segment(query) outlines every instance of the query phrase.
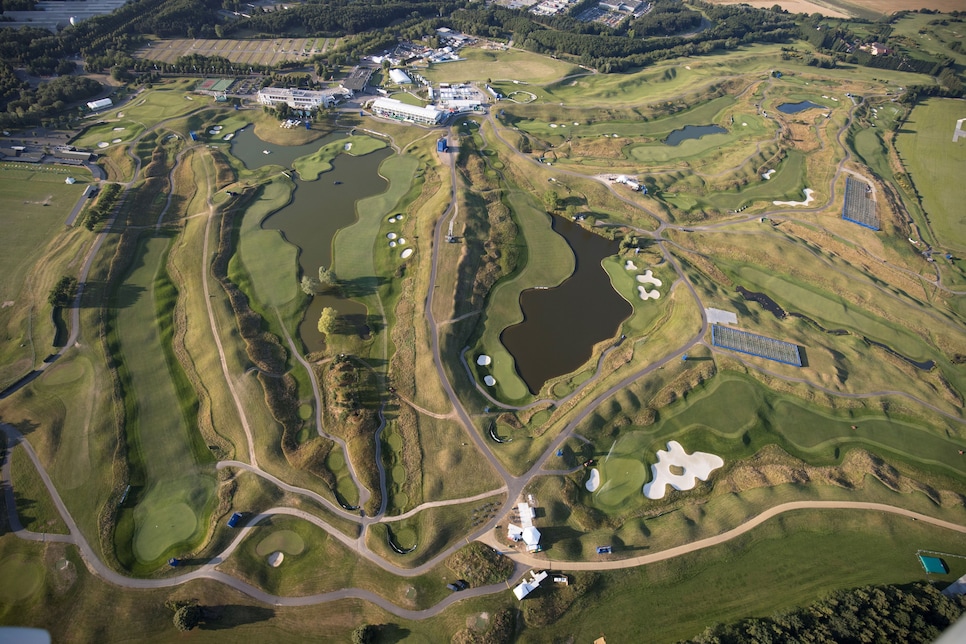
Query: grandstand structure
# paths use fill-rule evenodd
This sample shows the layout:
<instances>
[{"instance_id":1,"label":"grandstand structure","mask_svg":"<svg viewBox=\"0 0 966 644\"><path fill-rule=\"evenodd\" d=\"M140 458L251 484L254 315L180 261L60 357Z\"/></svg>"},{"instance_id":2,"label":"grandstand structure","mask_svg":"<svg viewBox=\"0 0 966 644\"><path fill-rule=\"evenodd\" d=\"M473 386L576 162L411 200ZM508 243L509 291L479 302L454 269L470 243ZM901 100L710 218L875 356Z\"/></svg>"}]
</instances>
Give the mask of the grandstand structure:
<instances>
[{"instance_id":1,"label":"grandstand structure","mask_svg":"<svg viewBox=\"0 0 966 644\"><path fill-rule=\"evenodd\" d=\"M802 363L799 347L794 344L743 331L716 324L712 326L712 345L794 366L801 367Z\"/></svg>"},{"instance_id":2,"label":"grandstand structure","mask_svg":"<svg viewBox=\"0 0 966 644\"><path fill-rule=\"evenodd\" d=\"M875 202L872 198L871 187L867 184L851 177L846 177L845 196L842 213L842 219L876 231L880 230L880 225L875 206Z\"/></svg>"}]
</instances>

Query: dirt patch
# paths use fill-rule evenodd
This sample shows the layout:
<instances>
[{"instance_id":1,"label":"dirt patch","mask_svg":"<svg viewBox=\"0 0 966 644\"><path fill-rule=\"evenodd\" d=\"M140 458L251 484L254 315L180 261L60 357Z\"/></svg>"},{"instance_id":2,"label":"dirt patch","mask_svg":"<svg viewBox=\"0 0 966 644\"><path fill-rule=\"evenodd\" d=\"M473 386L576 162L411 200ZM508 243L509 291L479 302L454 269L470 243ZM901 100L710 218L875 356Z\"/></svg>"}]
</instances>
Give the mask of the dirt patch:
<instances>
[{"instance_id":1,"label":"dirt patch","mask_svg":"<svg viewBox=\"0 0 966 644\"><path fill-rule=\"evenodd\" d=\"M591 158L610 159L624 159L623 148L626 143L624 140L616 140L612 138L606 138L600 137L592 139L576 139L571 141L569 146L570 156L579 159Z\"/></svg>"}]
</instances>

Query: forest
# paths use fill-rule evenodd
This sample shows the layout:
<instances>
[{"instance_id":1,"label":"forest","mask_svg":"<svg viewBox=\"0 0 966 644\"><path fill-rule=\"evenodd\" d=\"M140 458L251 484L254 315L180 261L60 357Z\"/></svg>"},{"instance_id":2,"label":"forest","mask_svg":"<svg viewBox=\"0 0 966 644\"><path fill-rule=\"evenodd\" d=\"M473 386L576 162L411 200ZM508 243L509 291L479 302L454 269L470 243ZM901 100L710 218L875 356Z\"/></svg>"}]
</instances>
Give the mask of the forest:
<instances>
[{"instance_id":1,"label":"forest","mask_svg":"<svg viewBox=\"0 0 966 644\"><path fill-rule=\"evenodd\" d=\"M930 644L966 611L966 597L947 598L933 585L922 582L901 586L872 586L834 592L826 598L807 607L796 609L766 618L750 618L731 625L715 625L692 640L691 644L719 644L803 642L846 644L864 642L897 642Z\"/></svg>"}]
</instances>

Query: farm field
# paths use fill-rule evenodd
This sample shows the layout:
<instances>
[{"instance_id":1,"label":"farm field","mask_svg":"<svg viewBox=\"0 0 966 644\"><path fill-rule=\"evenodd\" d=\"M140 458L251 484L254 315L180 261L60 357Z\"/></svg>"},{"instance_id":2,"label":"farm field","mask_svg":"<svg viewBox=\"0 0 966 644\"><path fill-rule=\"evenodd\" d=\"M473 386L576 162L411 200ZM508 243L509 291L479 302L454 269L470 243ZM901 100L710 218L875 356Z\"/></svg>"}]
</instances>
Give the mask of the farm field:
<instances>
[{"instance_id":1,"label":"farm field","mask_svg":"<svg viewBox=\"0 0 966 644\"><path fill-rule=\"evenodd\" d=\"M14 385L0 391L0 466L13 495L11 531L0 536L0 574L18 578L0 591L0 624L40 625L88 639L170 641L178 600L202 606L201 639L359 639L362 625L379 624L377 641L677 641L698 636L712 624L785 613L834 591L869 584L931 583L938 589L966 573L964 451L966 447L966 305L957 269L966 245L956 207L963 200L951 134L962 100L896 97L897 87L932 84L931 77L841 62L826 70L825 54L797 40L657 61L625 73L598 73L569 61L491 44L463 49L464 60L418 70L432 82L487 82L511 97L432 127L376 118L364 102L310 117L307 128L280 127L277 111L218 103L192 92L198 79L156 79L70 142L105 151L111 176L126 174L114 219L65 231L53 213L73 205L61 174L0 166L0 203L20 213L49 186L50 202L27 220L4 214L24 245L0 262L18 281L6 285L11 328L32 323L33 346L3 348L20 361L1 373ZM259 65L321 53L335 40L285 37L268 40L155 40L137 55L198 53ZM63 274L84 282L83 298L60 322L77 342L40 350L37 318L51 315L46 293ZM521 601L510 592L529 570L568 574L568 586L550 579ZM869 189L850 192L849 208L876 212L878 231L843 220L846 178ZM927 575L915 557L920 549L945 553L949 575ZM948 50L952 35L927 22L920 26ZM703 601L710 589L728 588L720 601ZM901 37L919 36L917 13ZM110 624L91 607L112 605ZM198 141L187 134L223 128Z\"/></svg>"},{"instance_id":2,"label":"farm field","mask_svg":"<svg viewBox=\"0 0 966 644\"><path fill-rule=\"evenodd\" d=\"M245 40L229 39L220 40L206 39L164 39L150 40L142 47L134 52L135 57L172 64L184 56L195 55L224 58L239 66L239 73L247 71L247 65L276 65L285 61L302 60L323 53L337 46L339 38L278 38Z\"/></svg>"}]
</instances>

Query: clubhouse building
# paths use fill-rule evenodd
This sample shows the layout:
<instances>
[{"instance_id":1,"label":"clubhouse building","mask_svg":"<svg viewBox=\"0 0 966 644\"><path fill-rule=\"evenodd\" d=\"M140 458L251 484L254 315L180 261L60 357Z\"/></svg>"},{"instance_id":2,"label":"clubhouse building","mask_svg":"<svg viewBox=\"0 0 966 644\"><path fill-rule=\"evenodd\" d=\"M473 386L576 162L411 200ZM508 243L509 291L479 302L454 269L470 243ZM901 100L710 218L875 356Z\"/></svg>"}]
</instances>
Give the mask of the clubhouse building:
<instances>
[{"instance_id":1,"label":"clubhouse building","mask_svg":"<svg viewBox=\"0 0 966 644\"><path fill-rule=\"evenodd\" d=\"M344 88L329 89L320 91L291 88L281 88L272 87L259 90L257 97L259 103L268 106L274 106L284 103L291 109L302 110L313 110L322 107L326 108L334 105L340 101L353 95L352 91Z\"/></svg>"},{"instance_id":2,"label":"clubhouse building","mask_svg":"<svg viewBox=\"0 0 966 644\"><path fill-rule=\"evenodd\" d=\"M412 122L425 125L435 125L441 122L446 113L433 106L426 107L410 105L394 99L386 98L377 98L372 102L371 109L374 114L380 117Z\"/></svg>"}]
</instances>

